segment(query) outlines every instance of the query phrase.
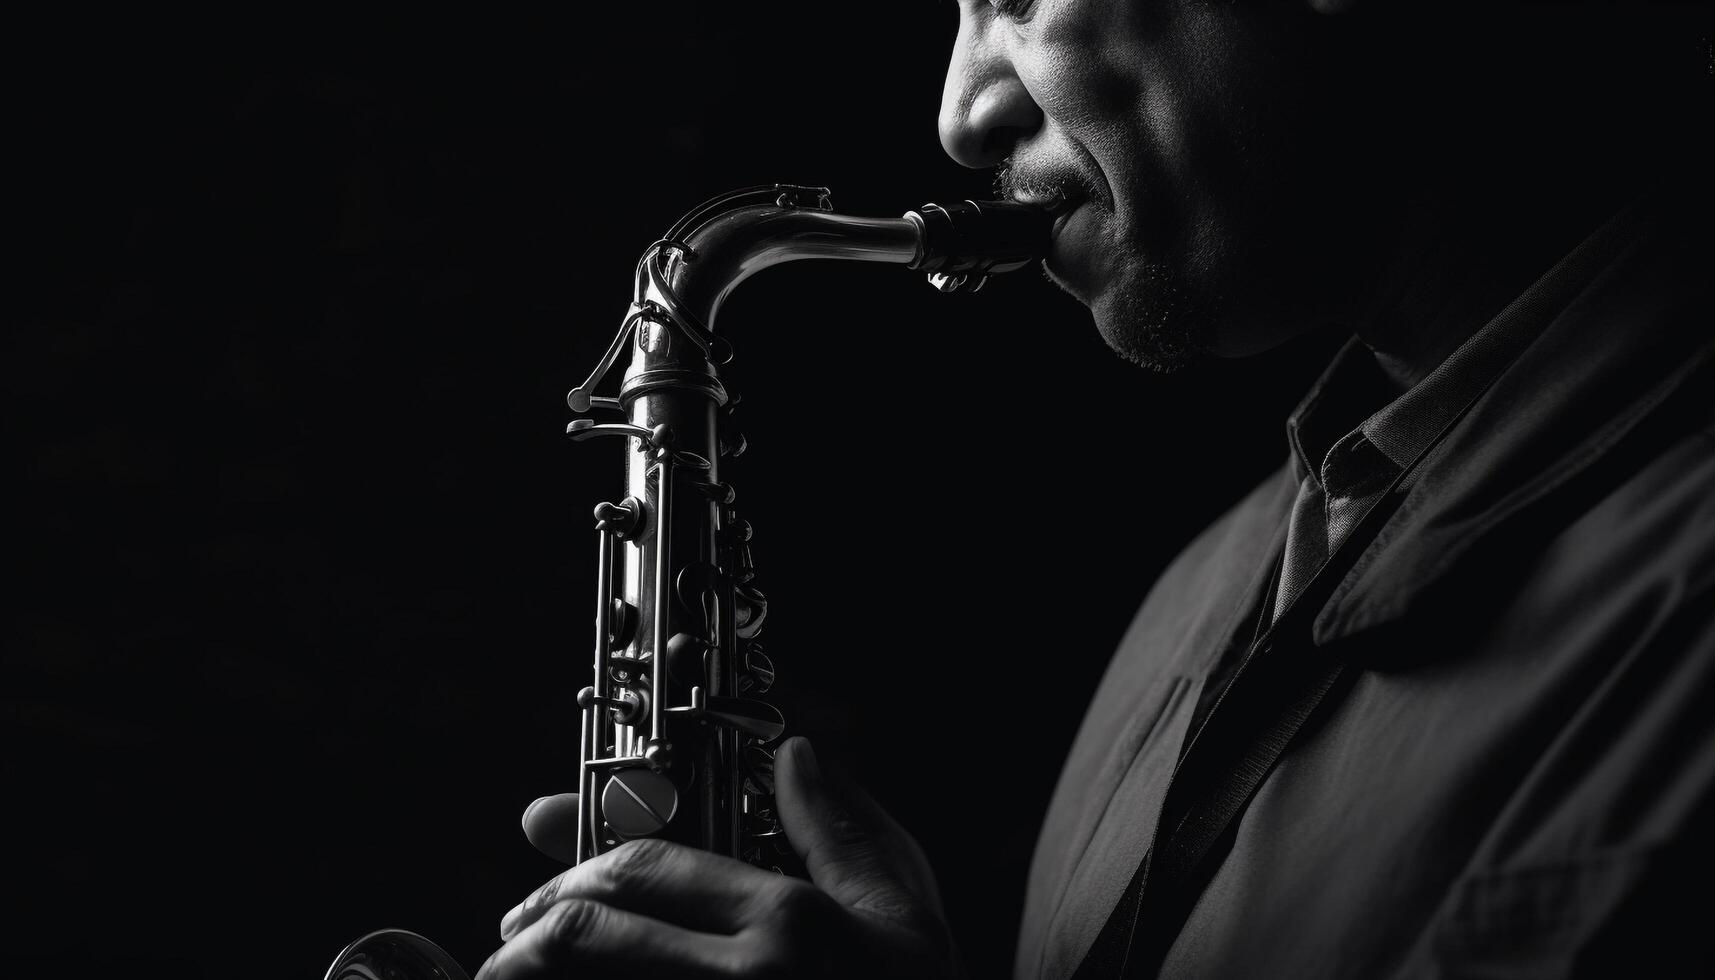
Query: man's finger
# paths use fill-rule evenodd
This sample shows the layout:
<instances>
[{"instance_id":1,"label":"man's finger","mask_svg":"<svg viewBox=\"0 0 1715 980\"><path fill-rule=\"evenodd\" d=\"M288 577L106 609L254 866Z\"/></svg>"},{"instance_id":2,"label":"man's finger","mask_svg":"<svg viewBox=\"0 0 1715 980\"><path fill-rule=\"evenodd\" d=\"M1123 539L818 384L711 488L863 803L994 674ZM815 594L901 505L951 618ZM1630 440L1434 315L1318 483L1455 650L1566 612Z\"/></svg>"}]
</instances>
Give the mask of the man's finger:
<instances>
[{"instance_id":1,"label":"man's finger","mask_svg":"<svg viewBox=\"0 0 1715 980\"><path fill-rule=\"evenodd\" d=\"M702 933L594 901L574 899L557 902L491 956L476 975L475 980L517 980L563 976L730 977L743 968L740 940L733 936Z\"/></svg>"},{"instance_id":2,"label":"man's finger","mask_svg":"<svg viewBox=\"0 0 1715 980\"><path fill-rule=\"evenodd\" d=\"M523 830L530 843L543 853L568 865L576 863L577 824L579 817L579 795L574 792L538 798L525 809L522 820Z\"/></svg>"},{"instance_id":3,"label":"man's finger","mask_svg":"<svg viewBox=\"0 0 1715 980\"><path fill-rule=\"evenodd\" d=\"M552 908L566 899L590 900L632 912L664 919L685 927L727 933L736 932L771 909L794 883L779 875L728 858L670 842L646 839L633 841L557 875L505 915L500 928L503 940L530 926Z\"/></svg>"},{"instance_id":4,"label":"man's finger","mask_svg":"<svg viewBox=\"0 0 1715 980\"><path fill-rule=\"evenodd\" d=\"M788 839L806 867L813 882L847 908L889 911L912 905L926 905L939 915L942 906L932 873L916 842L860 788L842 780L836 789L824 775L808 741L797 736L784 742L777 756L777 802Z\"/></svg>"}]
</instances>

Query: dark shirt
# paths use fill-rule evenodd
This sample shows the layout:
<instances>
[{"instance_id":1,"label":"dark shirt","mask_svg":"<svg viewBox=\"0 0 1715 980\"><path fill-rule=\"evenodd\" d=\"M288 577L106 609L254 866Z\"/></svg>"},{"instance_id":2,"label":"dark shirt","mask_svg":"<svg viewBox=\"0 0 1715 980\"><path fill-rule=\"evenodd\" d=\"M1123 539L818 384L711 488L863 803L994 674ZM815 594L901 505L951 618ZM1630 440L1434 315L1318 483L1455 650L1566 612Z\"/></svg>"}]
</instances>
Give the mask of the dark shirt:
<instances>
[{"instance_id":1,"label":"dark shirt","mask_svg":"<svg viewBox=\"0 0 1715 980\"><path fill-rule=\"evenodd\" d=\"M1032 865L1016 971L1021 976L1067 977L1078 967L1146 853L1186 735L1269 609L1293 508L1307 477L1327 492L1326 536L1340 539L1387 478L1431 446L1386 520L1314 615L1305 643L1347 665L1353 682L1298 735L1256 792L1164 958L1164 976L1322 976L1564 975L1640 961L1681 970L1689 958L1707 964L1712 939L1679 893L1714 870L1701 832L1715 812L1715 411L1711 391L1709 250L1699 217L1652 211L1628 216L1587 241L1405 395L1368 414L1361 350L1348 347L1294 419L1292 460L1192 544L1154 586L1110 665L1063 770Z\"/></svg>"}]
</instances>

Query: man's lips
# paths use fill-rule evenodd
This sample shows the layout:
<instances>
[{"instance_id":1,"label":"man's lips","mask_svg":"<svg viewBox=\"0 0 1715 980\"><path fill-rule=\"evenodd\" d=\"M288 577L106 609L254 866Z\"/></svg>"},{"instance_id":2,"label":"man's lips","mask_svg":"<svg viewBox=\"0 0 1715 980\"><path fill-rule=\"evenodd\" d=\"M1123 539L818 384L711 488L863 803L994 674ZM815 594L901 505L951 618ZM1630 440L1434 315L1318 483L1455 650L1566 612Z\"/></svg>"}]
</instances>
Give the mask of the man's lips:
<instances>
[{"instance_id":1,"label":"man's lips","mask_svg":"<svg viewBox=\"0 0 1715 980\"><path fill-rule=\"evenodd\" d=\"M1031 190L1014 194L1013 200L1018 203L1040 208L1051 216L1050 238L1058 242L1072 217L1088 200L1085 196L1072 193L1069 189L1055 188L1050 190Z\"/></svg>"},{"instance_id":2,"label":"man's lips","mask_svg":"<svg viewBox=\"0 0 1715 980\"><path fill-rule=\"evenodd\" d=\"M1075 196L1059 188L1049 191L1031 191L1014 194L1013 200L1018 203L1042 209L1048 213L1051 219L1050 240L1057 245L1069 220L1086 200L1081 196Z\"/></svg>"},{"instance_id":3,"label":"man's lips","mask_svg":"<svg viewBox=\"0 0 1715 980\"><path fill-rule=\"evenodd\" d=\"M1100 202L1105 198L1083 174L1069 167L1046 166L1039 168L1016 166L1010 161L997 180L997 189L1014 202L1042 209L1051 217L1050 242L1043 265L1050 276L1076 295L1089 287L1098 258L1095 221L1099 209L1085 206Z\"/></svg>"},{"instance_id":4,"label":"man's lips","mask_svg":"<svg viewBox=\"0 0 1715 980\"><path fill-rule=\"evenodd\" d=\"M1083 295L1076 284L1086 285L1093 256L1092 227L1087 219L1093 212L1086 205L1092 202L1086 195L1061 192L1053 194L1020 194L1014 197L1017 202L1041 208L1051 216L1050 245L1044 260L1044 268L1057 282L1077 295Z\"/></svg>"},{"instance_id":5,"label":"man's lips","mask_svg":"<svg viewBox=\"0 0 1715 980\"><path fill-rule=\"evenodd\" d=\"M1058 238L1074 213L1083 205L1084 201L1067 199L1059 206L1049 211L1053 217L1051 237Z\"/></svg>"},{"instance_id":6,"label":"man's lips","mask_svg":"<svg viewBox=\"0 0 1715 980\"><path fill-rule=\"evenodd\" d=\"M1049 213L1057 221L1077 207L1082 202L1081 198L1076 197L1063 190L1056 189L1049 191L1034 191L1015 194L1013 199L1018 203L1041 208Z\"/></svg>"}]
</instances>

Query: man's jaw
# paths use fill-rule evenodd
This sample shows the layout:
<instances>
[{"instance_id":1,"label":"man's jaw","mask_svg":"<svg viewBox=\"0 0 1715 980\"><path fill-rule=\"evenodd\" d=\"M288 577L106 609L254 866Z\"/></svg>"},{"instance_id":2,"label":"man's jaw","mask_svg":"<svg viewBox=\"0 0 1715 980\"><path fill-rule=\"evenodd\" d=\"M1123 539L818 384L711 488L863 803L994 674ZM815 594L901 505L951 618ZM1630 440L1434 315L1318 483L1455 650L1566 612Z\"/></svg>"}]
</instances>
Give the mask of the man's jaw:
<instances>
[{"instance_id":1,"label":"man's jaw","mask_svg":"<svg viewBox=\"0 0 1715 980\"><path fill-rule=\"evenodd\" d=\"M1016 202L1043 208L1054 217L1050 248L1042 267L1047 279L1089 309L1105 341L1121 356L1156 371L1174 371L1208 352L1215 304L1175 271L1136 252L1118 222L1111 197L1100 190L1104 186L1077 169L1057 164L1031 165L1008 160L995 177L996 194Z\"/></svg>"}]
</instances>

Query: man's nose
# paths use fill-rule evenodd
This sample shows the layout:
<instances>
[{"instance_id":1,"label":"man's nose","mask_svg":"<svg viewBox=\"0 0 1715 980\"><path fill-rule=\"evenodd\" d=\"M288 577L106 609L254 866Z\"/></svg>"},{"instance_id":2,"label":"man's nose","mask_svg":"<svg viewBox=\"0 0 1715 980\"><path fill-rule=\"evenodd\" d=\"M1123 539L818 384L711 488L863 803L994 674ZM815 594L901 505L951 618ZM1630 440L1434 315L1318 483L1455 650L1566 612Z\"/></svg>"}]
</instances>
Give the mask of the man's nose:
<instances>
[{"instance_id":1,"label":"man's nose","mask_svg":"<svg viewBox=\"0 0 1715 980\"><path fill-rule=\"evenodd\" d=\"M1016 144L1041 127L1042 112L1019 78L1012 63L993 37L971 18L963 18L945 82L938 125L941 142L948 155L965 167L982 168L997 166L1012 152Z\"/></svg>"}]
</instances>

